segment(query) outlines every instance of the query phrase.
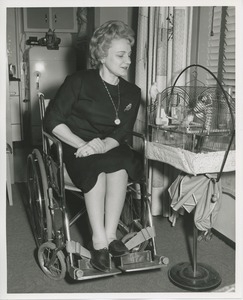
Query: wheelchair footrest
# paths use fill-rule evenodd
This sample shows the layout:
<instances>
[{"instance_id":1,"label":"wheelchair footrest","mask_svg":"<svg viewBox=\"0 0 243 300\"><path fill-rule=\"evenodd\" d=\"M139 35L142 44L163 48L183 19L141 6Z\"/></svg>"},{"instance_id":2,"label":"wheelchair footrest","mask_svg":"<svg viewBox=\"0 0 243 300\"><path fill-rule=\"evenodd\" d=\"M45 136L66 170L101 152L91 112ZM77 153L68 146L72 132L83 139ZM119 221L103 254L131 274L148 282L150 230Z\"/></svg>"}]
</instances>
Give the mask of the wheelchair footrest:
<instances>
[{"instance_id":1,"label":"wheelchair footrest","mask_svg":"<svg viewBox=\"0 0 243 300\"><path fill-rule=\"evenodd\" d=\"M122 273L121 270L117 269L118 268L113 268L108 272L102 272L93 268L89 268L91 269L83 269L85 270L78 269L78 270L74 279L79 280L87 280L91 279L107 277L117 275Z\"/></svg>"},{"instance_id":2,"label":"wheelchair footrest","mask_svg":"<svg viewBox=\"0 0 243 300\"><path fill-rule=\"evenodd\" d=\"M144 251L140 252L136 252L130 253L126 255L119 258L120 260L120 265L122 266L135 263L150 262L152 261L151 251Z\"/></svg>"},{"instance_id":3,"label":"wheelchair footrest","mask_svg":"<svg viewBox=\"0 0 243 300\"><path fill-rule=\"evenodd\" d=\"M167 257L155 255L153 260L152 257L151 251L147 250L147 251L138 252L130 253L129 254L119 258L120 262L116 262L116 264L117 268L124 272L130 272L147 270L154 269L158 269L165 265L169 264L169 260Z\"/></svg>"},{"instance_id":4,"label":"wheelchair footrest","mask_svg":"<svg viewBox=\"0 0 243 300\"><path fill-rule=\"evenodd\" d=\"M109 272L102 272L92 267L90 263L90 259L79 259L77 262L77 267L73 266L69 266L69 274L73 279L78 280L85 280L99 278L117 275L123 273L119 269L115 267L114 262L111 261L110 264L111 268Z\"/></svg>"}]
</instances>

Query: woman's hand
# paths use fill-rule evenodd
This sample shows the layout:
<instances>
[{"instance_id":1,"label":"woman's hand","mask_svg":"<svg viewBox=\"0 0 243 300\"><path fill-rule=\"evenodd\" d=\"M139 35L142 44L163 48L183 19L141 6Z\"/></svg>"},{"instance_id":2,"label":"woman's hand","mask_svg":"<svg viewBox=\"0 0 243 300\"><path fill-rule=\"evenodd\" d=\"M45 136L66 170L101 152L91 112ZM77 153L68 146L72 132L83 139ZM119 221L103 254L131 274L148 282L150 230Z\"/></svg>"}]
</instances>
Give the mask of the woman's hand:
<instances>
[{"instance_id":1,"label":"woman's hand","mask_svg":"<svg viewBox=\"0 0 243 300\"><path fill-rule=\"evenodd\" d=\"M105 144L100 138L96 138L78 148L75 154L76 157L84 157L89 156L94 154L103 153L105 152Z\"/></svg>"}]
</instances>

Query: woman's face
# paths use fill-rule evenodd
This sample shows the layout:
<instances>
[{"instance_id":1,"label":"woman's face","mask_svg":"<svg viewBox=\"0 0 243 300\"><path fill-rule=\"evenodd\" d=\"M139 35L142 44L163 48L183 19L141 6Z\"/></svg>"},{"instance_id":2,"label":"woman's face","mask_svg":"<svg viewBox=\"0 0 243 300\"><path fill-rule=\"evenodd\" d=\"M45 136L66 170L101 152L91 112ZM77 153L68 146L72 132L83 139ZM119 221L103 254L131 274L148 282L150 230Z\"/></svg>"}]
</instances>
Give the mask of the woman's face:
<instances>
[{"instance_id":1,"label":"woman's face","mask_svg":"<svg viewBox=\"0 0 243 300\"><path fill-rule=\"evenodd\" d=\"M131 57L131 47L129 41L126 39L113 39L111 43L109 50L108 48L107 56L103 58L103 68L107 69L108 72L109 70L110 75L121 76L126 76L131 62L130 55Z\"/></svg>"}]
</instances>

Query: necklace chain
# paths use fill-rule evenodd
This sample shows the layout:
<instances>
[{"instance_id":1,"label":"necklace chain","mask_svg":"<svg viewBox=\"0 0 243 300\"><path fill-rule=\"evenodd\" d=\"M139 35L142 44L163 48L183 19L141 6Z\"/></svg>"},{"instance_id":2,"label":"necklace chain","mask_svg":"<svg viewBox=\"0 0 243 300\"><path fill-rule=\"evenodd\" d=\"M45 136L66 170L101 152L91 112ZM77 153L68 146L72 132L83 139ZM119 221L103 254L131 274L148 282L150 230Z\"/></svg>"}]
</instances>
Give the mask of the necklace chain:
<instances>
[{"instance_id":1,"label":"necklace chain","mask_svg":"<svg viewBox=\"0 0 243 300\"><path fill-rule=\"evenodd\" d=\"M119 125L120 124L120 120L118 114L120 106L120 95L119 82L117 86L118 86L118 103L117 107L116 107L112 97L104 80L102 80L103 83L106 90L111 101L115 111L116 119L114 121L116 125Z\"/></svg>"}]
</instances>

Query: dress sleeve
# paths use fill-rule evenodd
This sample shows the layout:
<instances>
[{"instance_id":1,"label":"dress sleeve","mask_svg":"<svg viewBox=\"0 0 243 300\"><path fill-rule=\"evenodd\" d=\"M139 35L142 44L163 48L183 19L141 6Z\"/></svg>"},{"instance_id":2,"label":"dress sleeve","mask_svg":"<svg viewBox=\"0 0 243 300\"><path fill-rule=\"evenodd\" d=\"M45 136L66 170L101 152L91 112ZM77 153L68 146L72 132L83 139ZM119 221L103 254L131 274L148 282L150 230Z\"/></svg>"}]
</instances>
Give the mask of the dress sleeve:
<instances>
[{"instance_id":1,"label":"dress sleeve","mask_svg":"<svg viewBox=\"0 0 243 300\"><path fill-rule=\"evenodd\" d=\"M129 136L128 133L129 132L133 131L133 129L137 116L141 100L141 91L142 90L138 89L134 103L134 107L131 113L128 121L123 123L123 124L116 128L112 133L108 135L109 137L113 138L119 142L119 144L124 143Z\"/></svg>"},{"instance_id":2,"label":"dress sleeve","mask_svg":"<svg viewBox=\"0 0 243 300\"><path fill-rule=\"evenodd\" d=\"M80 88L80 79L72 75L68 75L61 86L57 92L55 98L51 100L47 108L45 115L44 123L44 127L47 132L52 133L52 130L58 125L66 122L67 117L71 114L73 103L77 100Z\"/></svg>"}]
</instances>

